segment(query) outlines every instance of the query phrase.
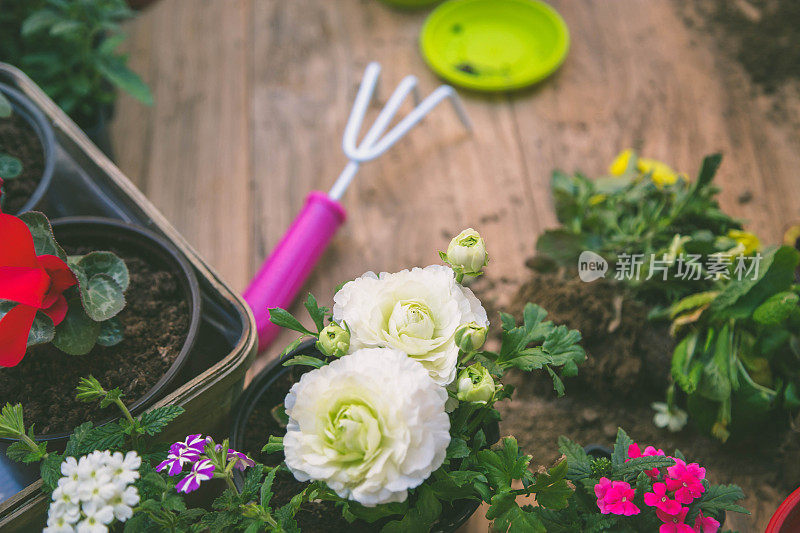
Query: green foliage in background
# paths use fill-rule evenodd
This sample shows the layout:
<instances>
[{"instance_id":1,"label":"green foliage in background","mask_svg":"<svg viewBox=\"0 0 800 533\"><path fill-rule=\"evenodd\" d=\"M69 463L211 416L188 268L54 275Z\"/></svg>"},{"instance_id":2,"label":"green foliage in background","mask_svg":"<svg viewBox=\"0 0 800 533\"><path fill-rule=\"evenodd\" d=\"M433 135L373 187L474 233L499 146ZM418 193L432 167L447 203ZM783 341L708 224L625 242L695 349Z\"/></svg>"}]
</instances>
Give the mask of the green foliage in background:
<instances>
[{"instance_id":1,"label":"green foliage in background","mask_svg":"<svg viewBox=\"0 0 800 533\"><path fill-rule=\"evenodd\" d=\"M115 88L119 88L148 105L152 104L152 96L149 89L139 77L127 67L127 57L116 50L126 37L120 32L120 24L134 14L123 0L0 0L0 60L17 66L27 74L66 112L82 127L89 127L95 124L103 107L112 105L115 99Z\"/></svg>"}]
</instances>

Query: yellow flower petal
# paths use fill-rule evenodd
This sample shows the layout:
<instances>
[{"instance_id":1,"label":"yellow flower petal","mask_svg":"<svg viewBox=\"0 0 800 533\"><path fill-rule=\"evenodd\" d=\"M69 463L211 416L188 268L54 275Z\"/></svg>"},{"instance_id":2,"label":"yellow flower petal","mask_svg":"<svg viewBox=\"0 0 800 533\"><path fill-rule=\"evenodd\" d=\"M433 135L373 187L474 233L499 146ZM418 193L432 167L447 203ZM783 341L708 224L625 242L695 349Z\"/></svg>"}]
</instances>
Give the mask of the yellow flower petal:
<instances>
[{"instance_id":1,"label":"yellow flower petal","mask_svg":"<svg viewBox=\"0 0 800 533\"><path fill-rule=\"evenodd\" d=\"M744 248L743 255L750 255L759 250L761 246L760 240L758 238L755 234L738 230L730 230L727 235L727 236L735 241L739 244Z\"/></svg>"},{"instance_id":2,"label":"yellow flower petal","mask_svg":"<svg viewBox=\"0 0 800 533\"><path fill-rule=\"evenodd\" d=\"M610 166L609 169L610 174L615 175L620 175L624 173L628 167L630 160L633 155L633 151L631 149L627 149L618 154Z\"/></svg>"}]
</instances>

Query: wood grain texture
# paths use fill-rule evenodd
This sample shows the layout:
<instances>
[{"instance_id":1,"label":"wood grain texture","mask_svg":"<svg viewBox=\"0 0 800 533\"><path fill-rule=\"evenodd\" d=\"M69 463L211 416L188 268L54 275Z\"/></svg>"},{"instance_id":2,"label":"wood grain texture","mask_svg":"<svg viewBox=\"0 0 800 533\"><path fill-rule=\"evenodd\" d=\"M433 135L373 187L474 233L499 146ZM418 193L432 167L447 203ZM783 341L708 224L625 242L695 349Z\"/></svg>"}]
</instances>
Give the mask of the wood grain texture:
<instances>
[{"instance_id":1,"label":"wood grain texture","mask_svg":"<svg viewBox=\"0 0 800 533\"><path fill-rule=\"evenodd\" d=\"M350 217L306 286L325 303L338 283L369 270L391 270L437 262L435 251L446 246L449 236L468 225L479 229L489 241L493 259L488 275L508 291L525 275L524 260L533 253L536 234L555 223L548 183L553 167L600 175L618 150L629 146L693 175L705 154L720 150L726 155L718 180L723 208L740 217L767 242L777 242L787 222L800 218L800 136L790 123L775 119L770 100L755 96L745 73L719 50L714 41L682 23L681 6L666 0L619 0L611 2L553 0L571 31L572 47L562 70L539 86L513 95L462 94L476 131L467 136L451 110L442 106L381 159L364 165L344 200ZM154 88L156 105L148 110L122 97L113 129L119 165L235 288L241 290L286 229L312 189L328 190L346 162L341 150L341 136L363 69L371 59L383 63L381 100L407 74L418 76L423 95L440 83L426 67L417 50L418 33L427 12L396 11L375 0L162 0L129 25L132 64ZM758 509L752 521L730 524L744 531L761 530L773 509ZM253 367L255 372L292 337L286 333ZM478 519L467 531L485 531L487 526ZM737 200L747 191L753 198L745 204Z\"/></svg>"}]
</instances>

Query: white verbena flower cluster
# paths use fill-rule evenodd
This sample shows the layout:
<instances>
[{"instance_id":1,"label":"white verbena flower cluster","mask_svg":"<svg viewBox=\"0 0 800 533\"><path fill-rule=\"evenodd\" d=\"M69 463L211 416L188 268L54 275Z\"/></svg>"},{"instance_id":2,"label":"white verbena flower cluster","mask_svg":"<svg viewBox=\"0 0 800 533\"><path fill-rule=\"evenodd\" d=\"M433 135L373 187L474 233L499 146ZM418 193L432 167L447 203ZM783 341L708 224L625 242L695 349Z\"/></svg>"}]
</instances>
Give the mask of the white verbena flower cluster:
<instances>
[{"instance_id":1,"label":"white verbena flower cluster","mask_svg":"<svg viewBox=\"0 0 800 533\"><path fill-rule=\"evenodd\" d=\"M52 502L49 508L47 526L42 533L107 533L109 525L115 520L123 522L129 519L133 514L133 507L138 504L140 498L137 490L132 484L140 475L138 471L141 464L141 459L134 450L124 455L120 452L96 451L80 458L68 457L61 465L62 477L52 495Z\"/></svg>"}]
</instances>

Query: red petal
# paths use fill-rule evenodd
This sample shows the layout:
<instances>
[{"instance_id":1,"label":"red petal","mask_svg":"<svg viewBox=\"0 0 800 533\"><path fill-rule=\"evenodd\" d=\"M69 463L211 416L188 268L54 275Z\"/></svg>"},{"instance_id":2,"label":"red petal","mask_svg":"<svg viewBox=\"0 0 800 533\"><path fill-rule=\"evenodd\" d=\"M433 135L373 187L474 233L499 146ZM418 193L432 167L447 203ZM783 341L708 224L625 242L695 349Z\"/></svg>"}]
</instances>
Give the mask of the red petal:
<instances>
[{"instance_id":1,"label":"red petal","mask_svg":"<svg viewBox=\"0 0 800 533\"><path fill-rule=\"evenodd\" d=\"M36 313L36 308L24 305L17 305L8 312L0 321L0 366L7 367L12 367L17 365L21 361L25 354L28 336Z\"/></svg>"},{"instance_id":2,"label":"red petal","mask_svg":"<svg viewBox=\"0 0 800 533\"><path fill-rule=\"evenodd\" d=\"M42 303L42 307L50 307L65 290L77 283L77 279L66 263L58 257L50 255L42 255L37 257L38 262L46 272L50 279L50 284Z\"/></svg>"},{"instance_id":3,"label":"red petal","mask_svg":"<svg viewBox=\"0 0 800 533\"><path fill-rule=\"evenodd\" d=\"M58 295L53 304L42 311L53 320L54 325L59 325L64 319L68 310L68 306L66 298L62 295Z\"/></svg>"},{"instance_id":4,"label":"red petal","mask_svg":"<svg viewBox=\"0 0 800 533\"><path fill-rule=\"evenodd\" d=\"M45 270L37 266L36 268L6 266L0 266L0 299L9 300L22 304L39 308L42 304L46 292L50 284L50 279Z\"/></svg>"},{"instance_id":5,"label":"red petal","mask_svg":"<svg viewBox=\"0 0 800 533\"><path fill-rule=\"evenodd\" d=\"M21 219L10 215L0 213L0 234L3 238L2 246L0 246L0 267L7 266L38 268L39 264L36 259L33 238L29 229Z\"/></svg>"}]
</instances>

